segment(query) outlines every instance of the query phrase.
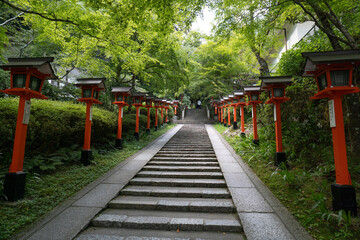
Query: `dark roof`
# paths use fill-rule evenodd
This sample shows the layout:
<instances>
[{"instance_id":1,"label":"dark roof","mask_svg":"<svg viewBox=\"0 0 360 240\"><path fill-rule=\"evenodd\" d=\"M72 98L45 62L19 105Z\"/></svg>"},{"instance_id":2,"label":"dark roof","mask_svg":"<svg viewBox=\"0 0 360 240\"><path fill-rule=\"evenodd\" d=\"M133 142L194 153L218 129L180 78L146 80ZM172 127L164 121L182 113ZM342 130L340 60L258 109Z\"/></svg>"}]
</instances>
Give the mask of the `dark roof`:
<instances>
[{"instance_id":1,"label":"dark roof","mask_svg":"<svg viewBox=\"0 0 360 240\"><path fill-rule=\"evenodd\" d=\"M304 52L303 51L302 56L307 58L306 61L304 72L303 76L313 76L313 74L306 73L316 71L316 64L326 64L335 63L360 61L360 50L343 50L341 51L337 51L315 52Z\"/></svg>"},{"instance_id":2,"label":"dark roof","mask_svg":"<svg viewBox=\"0 0 360 240\"><path fill-rule=\"evenodd\" d=\"M76 80L78 81L74 84L79 87L80 86L90 86L94 85L102 89L104 89L105 88L104 81L107 78L80 78Z\"/></svg>"},{"instance_id":3,"label":"dark roof","mask_svg":"<svg viewBox=\"0 0 360 240\"><path fill-rule=\"evenodd\" d=\"M244 94L244 92L242 91L235 91L234 94L236 96L243 96Z\"/></svg>"},{"instance_id":4,"label":"dark roof","mask_svg":"<svg viewBox=\"0 0 360 240\"><path fill-rule=\"evenodd\" d=\"M144 99L149 100L154 100L155 98L156 97L148 96Z\"/></svg>"},{"instance_id":5,"label":"dark roof","mask_svg":"<svg viewBox=\"0 0 360 240\"><path fill-rule=\"evenodd\" d=\"M174 103L180 103L180 100L173 100Z\"/></svg>"},{"instance_id":6,"label":"dark roof","mask_svg":"<svg viewBox=\"0 0 360 240\"><path fill-rule=\"evenodd\" d=\"M134 97L146 97L146 93L144 92L133 92L132 95Z\"/></svg>"},{"instance_id":7,"label":"dark roof","mask_svg":"<svg viewBox=\"0 0 360 240\"><path fill-rule=\"evenodd\" d=\"M51 79L57 78L54 72L50 63L51 62L53 62L54 57L45 57L41 58L10 58L8 59L8 63L1 65L0 64L0 68L27 68L25 67L32 68L37 68L39 72L50 75L52 75L47 78L53 78Z\"/></svg>"},{"instance_id":8,"label":"dark roof","mask_svg":"<svg viewBox=\"0 0 360 240\"><path fill-rule=\"evenodd\" d=\"M155 99L155 101L160 102L164 99Z\"/></svg>"},{"instance_id":9,"label":"dark roof","mask_svg":"<svg viewBox=\"0 0 360 240\"><path fill-rule=\"evenodd\" d=\"M114 93L125 93L130 94L131 92L131 87L113 87L111 92Z\"/></svg>"},{"instance_id":10,"label":"dark roof","mask_svg":"<svg viewBox=\"0 0 360 240\"><path fill-rule=\"evenodd\" d=\"M244 93L249 92L258 92L262 91L261 88L261 86L246 86L242 87L244 88Z\"/></svg>"},{"instance_id":11,"label":"dark roof","mask_svg":"<svg viewBox=\"0 0 360 240\"><path fill-rule=\"evenodd\" d=\"M263 88L267 86L265 85L272 84L289 84L293 83L291 79L293 78L290 76L273 76L271 77L260 77L260 79L262 80L261 87Z\"/></svg>"}]
</instances>

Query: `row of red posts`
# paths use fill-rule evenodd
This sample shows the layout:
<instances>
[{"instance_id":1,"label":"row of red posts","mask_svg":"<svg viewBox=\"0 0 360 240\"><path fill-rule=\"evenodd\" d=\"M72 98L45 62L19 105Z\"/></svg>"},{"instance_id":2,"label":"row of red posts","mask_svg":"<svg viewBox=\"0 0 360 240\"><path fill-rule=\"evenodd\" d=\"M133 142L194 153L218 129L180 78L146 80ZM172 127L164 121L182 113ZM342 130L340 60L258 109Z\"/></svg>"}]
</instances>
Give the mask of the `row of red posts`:
<instances>
[{"instance_id":1,"label":"row of red posts","mask_svg":"<svg viewBox=\"0 0 360 240\"><path fill-rule=\"evenodd\" d=\"M30 113L31 98L48 99L41 92L45 79L52 79L56 78L51 65L53 58L9 58L7 64L0 66L0 68L10 71L10 88L5 90L0 90L2 92L11 95L20 96L12 160L8 173L5 176L3 192L8 201L15 201L24 198L26 173L23 171L23 167L27 129ZM179 100L170 101L166 99L157 99L141 92L132 92L130 87L113 87L112 92L115 96L115 101L112 103L119 106L118 126L117 137L115 144L117 148L121 149L123 144L122 137L122 128L123 108L127 105L127 97L131 96L133 99L133 104L136 108L136 115L135 138L139 141L139 123L140 107L142 107L144 102L147 109L147 122L146 131L150 134L150 108L156 108L155 131L158 129L158 109L161 109L162 125L169 122L168 115L168 108L173 105L176 115ZM86 111L85 126L84 143L81 155L81 162L85 165L90 165L92 157L91 140L92 108L93 104L101 104L99 97L100 91L105 89L104 82L105 78L81 78L74 84L82 89L81 97L78 101L86 103ZM164 118L164 108L166 113Z\"/></svg>"},{"instance_id":2,"label":"row of red posts","mask_svg":"<svg viewBox=\"0 0 360 240\"><path fill-rule=\"evenodd\" d=\"M336 182L331 185L331 191L333 199L333 207L334 211L343 210L350 211L353 216L357 216L357 209L355 189L352 185L351 178L348 169L345 137L342 104L342 96L348 94L352 94L360 92L359 88L354 86L354 82L360 81L360 50L347 50L343 51L313 52L301 53L306 58L306 62L303 76L313 77L316 81L318 92L310 99L328 99L329 109L329 119L332 132ZM288 85L292 84L291 76L275 76L273 77L260 77L261 81L261 86L245 86L240 90L231 95L222 98L218 100L213 100L212 103L219 121L226 126L230 127L231 123L230 116L230 107L234 107L234 120L233 127L237 130L237 124L236 107L241 106L241 135L245 137L244 116L244 106L252 106L253 138L254 144L259 145L257 126L256 106L261 103L260 98L261 91L266 90L269 98L264 104L272 104L274 109L275 134L276 142L275 165L286 164L286 158L282 142L281 115L280 104L291 99L285 97L285 90ZM244 100L246 95L249 101Z\"/></svg>"}]
</instances>

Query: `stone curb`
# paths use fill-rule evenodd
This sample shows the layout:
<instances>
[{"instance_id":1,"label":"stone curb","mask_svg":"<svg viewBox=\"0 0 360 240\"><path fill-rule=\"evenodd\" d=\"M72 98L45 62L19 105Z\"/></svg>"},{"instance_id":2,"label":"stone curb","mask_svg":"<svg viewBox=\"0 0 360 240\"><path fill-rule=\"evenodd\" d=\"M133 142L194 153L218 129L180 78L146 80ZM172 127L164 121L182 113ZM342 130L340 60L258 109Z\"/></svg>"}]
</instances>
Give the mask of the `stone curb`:
<instances>
[{"instance_id":1,"label":"stone curb","mask_svg":"<svg viewBox=\"0 0 360 240\"><path fill-rule=\"evenodd\" d=\"M240 157L231 146L213 126L207 124L206 127L207 131L213 130L229 152L231 153L231 156L226 156L229 163L221 164L223 165L228 164L233 170L235 166L230 165L235 163L228 159L234 158L243 171L252 182L245 182L246 186L234 186L237 187L241 187L245 194L252 194L250 190L253 185L257 191L265 200L270 209L258 212L254 211L237 211L242 222L247 239L288 239L309 240L313 239L309 233L305 230L295 218L277 198L273 194L267 186L263 183L246 163ZM282 236L277 236L279 226L275 224L273 225L262 225L262 223L267 224L278 220L279 219L289 232L291 236L284 232ZM221 147L214 146L214 150L226 154L226 151L222 152ZM241 175L240 170L235 173L229 173L226 175L233 174ZM232 186L228 186L232 196L233 195ZM259 231L263 231L263 234L268 234L268 236L259 234ZM224 174L226 180L228 185L233 182L229 182ZM240 208L234 200L236 207ZM257 218L256 222L251 219ZM232 183L235 184L245 184L243 183ZM276 236L273 238L270 236Z\"/></svg>"},{"instance_id":2,"label":"stone curb","mask_svg":"<svg viewBox=\"0 0 360 240\"><path fill-rule=\"evenodd\" d=\"M88 194L95 197L98 194L90 194L91 190L97 192L97 187L102 185L104 186L117 187L114 189L110 189L111 194L116 195L127 183L152 157L156 152L151 150L157 145L159 146L155 147L160 149L164 145L178 132L183 125L179 124L162 135L150 143L141 150L126 159L97 179L60 204L51 211L32 224L31 224L23 230L12 237L11 239L21 240L26 239L34 239L38 240L43 239L54 239L49 236L55 235L57 239L70 239L74 237L87 226L93 217L106 207L107 203L96 206L96 204L91 206L83 206L83 204L77 204L75 203ZM60 214L71 215L71 213L76 214L75 216L81 216L82 223L75 222L71 223L71 219L62 221L63 224L72 224L72 229L60 228L60 226L56 226L56 229L46 229ZM126 177L128 181L124 180L120 183L105 182L120 169L124 169L128 174ZM136 168L127 168L125 166L134 162L138 162ZM65 231L77 232L73 237L69 238L70 234ZM105 192L100 192L102 195L107 193L105 188ZM76 210L78 209L84 210L77 213ZM52 235L49 231L54 231ZM107 201L108 203L113 197ZM40 231L44 229L43 233ZM142 157L143 154L146 157Z\"/></svg>"}]
</instances>

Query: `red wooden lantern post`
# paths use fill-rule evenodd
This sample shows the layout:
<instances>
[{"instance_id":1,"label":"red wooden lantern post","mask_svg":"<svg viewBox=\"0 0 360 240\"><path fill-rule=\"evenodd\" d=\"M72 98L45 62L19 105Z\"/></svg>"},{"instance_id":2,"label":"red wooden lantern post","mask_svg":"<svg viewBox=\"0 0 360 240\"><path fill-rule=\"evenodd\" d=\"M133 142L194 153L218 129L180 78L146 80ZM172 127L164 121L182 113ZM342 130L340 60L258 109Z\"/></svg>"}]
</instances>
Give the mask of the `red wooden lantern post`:
<instances>
[{"instance_id":1,"label":"red wooden lantern post","mask_svg":"<svg viewBox=\"0 0 360 240\"><path fill-rule=\"evenodd\" d=\"M233 95L229 95L227 101L227 111L228 115L227 122L227 127L231 127L231 113L232 99Z\"/></svg>"},{"instance_id":2,"label":"red wooden lantern post","mask_svg":"<svg viewBox=\"0 0 360 240\"><path fill-rule=\"evenodd\" d=\"M177 108L180 106L178 104L181 102L178 100L174 100L173 102L174 106L173 104L174 110L174 114L177 115Z\"/></svg>"},{"instance_id":3,"label":"red wooden lantern post","mask_svg":"<svg viewBox=\"0 0 360 240\"><path fill-rule=\"evenodd\" d=\"M99 97L99 92L105 88L104 83L105 78L82 78L77 80L75 84L77 87L81 87L82 91L82 97L76 101L87 103L86 104L86 115L85 126L84 143L83 148L81 154L81 162L86 166L90 164L92 159L91 140L91 135L92 113L92 104L101 104L98 99Z\"/></svg>"},{"instance_id":4,"label":"red wooden lantern post","mask_svg":"<svg viewBox=\"0 0 360 240\"><path fill-rule=\"evenodd\" d=\"M233 129L238 129L237 122L237 109L239 98L237 96L233 95L229 95L229 97L230 97L232 101L231 105L233 108L233 113L234 117L233 124Z\"/></svg>"},{"instance_id":5,"label":"red wooden lantern post","mask_svg":"<svg viewBox=\"0 0 360 240\"><path fill-rule=\"evenodd\" d=\"M244 89L244 94L249 96L249 100L247 104L252 106L252 110L253 130L253 135L254 135L253 139L253 143L257 145L259 145L259 142L257 130L257 119L256 108L257 104L259 104L263 102L259 100L259 96L262 91L260 86L245 86Z\"/></svg>"},{"instance_id":6,"label":"red wooden lantern post","mask_svg":"<svg viewBox=\"0 0 360 240\"><path fill-rule=\"evenodd\" d=\"M228 127L227 116L229 117L229 107L228 102L229 98L227 97L222 98L224 99L224 112L223 114L224 120L223 122L225 127Z\"/></svg>"},{"instance_id":7,"label":"red wooden lantern post","mask_svg":"<svg viewBox=\"0 0 360 240\"><path fill-rule=\"evenodd\" d=\"M282 140L281 117L281 111L280 107L283 102L290 100L290 98L285 97L285 89L288 85L292 84L291 76L276 76L272 77L259 77L262 81L262 89L267 89L269 97L269 100L264 104L273 104L274 108L275 133L276 135L276 149L274 165L277 166L281 163L286 163L286 158L285 153L283 150Z\"/></svg>"},{"instance_id":8,"label":"red wooden lantern post","mask_svg":"<svg viewBox=\"0 0 360 240\"><path fill-rule=\"evenodd\" d=\"M221 124L224 124L225 127L225 100L223 97L221 100Z\"/></svg>"},{"instance_id":9,"label":"red wooden lantern post","mask_svg":"<svg viewBox=\"0 0 360 240\"><path fill-rule=\"evenodd\" d=\"M147 96L145 99L146 104L145 105L146 109L147 107L147 123L146 132L149 133L150 133L150 108L154 107L152 106L155 98L153 97Z\"/></svg>"},{"instance_id":10,"label":"red wooden lantern post","mask_svg":"<svg viewBox=\"0 0 360 240\"><path fill-rule=\"evenodd\" d=\"M166 110L165 115L165 123L168 123L169 119L168 118L168 111L170 107L171 103L171 101L166 101L165 104L165 112Z\"/></svg>"},{"instance_id":11,"label":"red wooden lantern post","mask_svg":"<svg viewBox=\"0 0 360 240\"><path fill-rule=\"evenodd\" d=\"M138 92L134 92L132 93L133 101L133 106L137 107L136 108L136 120L135 131L134 135L136 140L139 141L139 124L140 108L142 105L142 100L146 97L146 93Z\"/></svg>"},{"instance_id":12,"label":"red wooden lantern post","mask_svg":"<svg viewBox=\"0 0 360 240\"><path fill-rule=\"evenodd\" d=\"M128 106L127 102L127 98L131 93L131 87L113 87L112 92L114 95L115 93L115 102L112 103L118 105L119 109L118 116L118 125L117 138L115 143L115 147L119 149L121 149L123 144L122 137L122 124L123 112L123 108L126 106Z\"/></svg>"},{"instance_id":13,"label":"red wooden lantern post","mask_svg":"<svg viewBox=\"0 0 360 240\"><path fill-rule=\"evenodd\" d=\"M160 108L161 107L162 99L156 99L154 100L155 114L155 126L154 130L157 131L158 129L158 108Z\"/></svg>"},{"instance_id":14,"label":"red wooden lantern post","mask_svg":"<svg viewBox=\"0 0 360 240\"><path fill-rule=\"evenodd\" d=\"M164 121L164 110L166 106L166 101L168 100L164 99L163 99L161 103L161 107L160 105L161 111L161 115L162 119L161 124L163 127Z\"/></svg>"},{"instance_id":15,"label":"red wooden lantern post","mask_svg":"<svg viewBox=\"0 0 360 240\"><path fill-rule=\"evenodd\" d=\"M242 91L238 91L234 92L234 95L237 100L237 106L240 106L241 125L241 136L245 136L244 116L244 106L246 105L246 101L244 97L244 92Z\"/></svg>"},{"instance_id":16,"label":"red wooden lantern post","mask_svg":"<svg viewBox=\"0 0 360 240\"><path fill-rule=\"evenodd\" d=\"M332 129L333 145L336 179L336 183L331 185L331 189L333 198L333 208L335 211L340 210L350 211L352 215L357 216L357 207L355 189L352 185L351 178L348 169L346 147L342 105L342 95L350 94L360 92L359 88L353 85L354 71L354 67L360 65L360 50L350 50L346 51L314 52L302 53L303 57L307 57L304 76L311 76L315 78L317 83L318 91L311 99L316 99L329 98L329 112L330 126Z\"/></svg>"},{"instance_id":17,"label":"red wooden lantern post","mask_svg":"<svg viewBox=\"0 0 360 240\"><path fill-rule=\"evenodd\" d=\"M11 95L16 95L20 97L19 102L15 135L12 159L8 174L6 172L3 191L8 201L15 201L24 198L26 174L23 170L23 166L27 131L27 127L29 122L30 112L31 98L48 99L41 92L45 79L50 78L56 78L50 63L54 58L9 58L7 64L0 66L2 69L10 71L10 89L0 90L2 92Z\"/></svg>"}]
</instances>

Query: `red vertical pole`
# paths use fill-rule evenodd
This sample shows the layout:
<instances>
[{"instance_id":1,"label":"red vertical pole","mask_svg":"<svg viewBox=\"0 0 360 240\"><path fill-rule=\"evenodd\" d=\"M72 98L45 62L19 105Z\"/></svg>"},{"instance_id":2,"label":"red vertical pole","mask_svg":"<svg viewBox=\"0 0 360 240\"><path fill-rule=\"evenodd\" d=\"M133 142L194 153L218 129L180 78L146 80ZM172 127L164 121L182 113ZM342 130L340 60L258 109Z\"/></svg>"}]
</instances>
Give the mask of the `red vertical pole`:
<instances>
[{"instance_id":1,"label":"red vertical pole","mask_svg":"<svg viewBox=\"0 0 360 240\"><path fill-rule=\"evenodd\" d=\"M252 105L253 109L252 107L253 117L253 128L254 140L258 140L257 125L257 120L256 109L256 105L254 102Z\"/></svg>"},{"instance_id":2,"label":"red vertical pole","mask_svg":"<svg viewBox=\"0 0 360 240\"><path fill-rule=\"evenodd\" d=\"M274 102L275 110L276 110L274 114L276 115L275 127L276 139L276 152L283 152L282 137L281 120L281 111L280 107L281 103L277 102Z\"/></svg>"},{"instance_id":3,"label":"red vertical pole","mask_svg":"<svg viewBox=\"0 0 360 240\"><path fill-rule=\"evenodd\" d=\"M177 112L177 107L174 107L174 113L176 116Z\"/></svg>"},{"instance_id":4,"label":"red vertical pole","mask_svg":"<svg viewBox=\"0 0 360 240\"><path fill-rule=\"evenodd\" d=\"M90 115L92 103L87 102L86 116L85 125L85 130L84 141L83 150L90 150L91 134L91 123L92 123L90 119Z\"/></svg>"},{"instance_id":5,"label":"red vertical pole","mask_svg":"<svg viewBox=\"0 0 360 240\"><path fill-rule=\"evenodd\" d=\"M333 101L334 101L335 123L336 126L332 128L333 146L335 166L336 179L336 183L342 185L350 185L352 184L350 175L348 171L347 157L346 148L345 136L344 127L343 116L342 103L342 99L341 95L335 95Z\"/></svg>"},{"instance_id":6,"label":"red vertical pole","mask_svg":"<svg viewBox=\"0 0 360 240\"><path fill-rule=\"evenodd\" d=\"M118 121L118 125L117 138L120 139L122 138L122 107L123 109L122 105L119 105Z\"/></svg>"},{"instance_id":7,"label":"red vertical pole","mask_svg":"<svg viewBox=\"0 0 360 240\"><path fill-rule=\"evenodd\" d=\"M156 106L155 111L155 129L157 129L158 125L158 109Z\"/></svg>"},{"instance_id":8,"label":"red vertical pole","mask_svg":"<svg viewBox=\"0 0 360 240\"><path fill-rule=\"evenodd\" d=\"M217 113L217 107L215 107L215 116Z\"/></svg>"},{"instance_id":9,"label":"red vertical pole","mask_svg":"<svg viewBox=\"0 0 360 240\"><path fill-rule=\"evenodd\" d=\"M231 119L230 108L231 108L229 104L227 111L228 109L228 128L231 124Z\"/></svg>"},{"instance_id":10,"label":"red vertical pole","mask_svg":"<svg viewBox=\"0 0 360 240\"><path fill-rule=\"evenodd\" d=\"M168 121L168 109L166 109L165 119L165 123L169 122Z\"/></svg>"},{"instance_id":11,"label":"red vertical pole","mask_svg":"<svg viewBox=\"0 0 360 240\"><path fill-rule=\"evenodd\" d=\"M150 107L148 107L147 110L148 110L147 113L147 129L150 129Z\"/></svg>"},{"instance_id":12,"label":"red vertical pole","mask_svg":"<svg viewBox=\"0 0 360 240\"><path fill-rule=\"evenodd\" d=\"M139 113L140 107L138 106L136 106L136 120L135 133L139 133Z\"/></svg>"},{"instance_id":13,"label":"red vertical pole","mask_svg":"<svg viewBox=\"0 0 360 240\"><path fill-rule=\"evenodd\" d=\"M222 108L218 109L218 120L220 123L221 117L221 109Z\"/></svg>"},{"instance_id":14,"label":"red vertical pole","mask_svg":"<svg viewBox=\"0 0 360 240\"><path fill-rule=\"evenodd\" d=\"M244 123L244 105L241 105L241 132L244 133L245 132Z\"/></svg>"},{"instance_id":15,"label":"red vertical pole","mask_svg":"<svg viewBox=\"0 0 360 240\"><path fill-rule=\"evenodd\" d=\"M237 122L237 117L236 106L233 107L234 123L235 122Z\"/></svg>"},{"instance_id":16,"label":"red vertical pole","mask_svg":"<svg viewBox=\"0 0 360 240\"><path fill-rule=\"evenodd\" d=\"M164 115L163 112L163 108L161 108L161 115L162 119L161 124L162 126L164 122L164 117L163 119Z\"/></svg>"},{"instance_id":17,"label":"red vertical pole","mask_svg":"<svg viewBox=\"0 0 360 240\"><path fill-rule=\"evenodd\" d=\"M9 169L9 172L19 172L23 170L24 155L25 151L25 147L27 131L27 124L23 124L24 111L25 106L25 102L31 99L24 96L20 96L19 103L17 119L15 135L13 151L12 160L12 162Z\"/></svg>"}]
</instances>

